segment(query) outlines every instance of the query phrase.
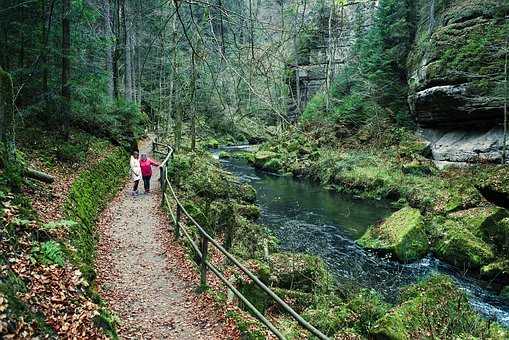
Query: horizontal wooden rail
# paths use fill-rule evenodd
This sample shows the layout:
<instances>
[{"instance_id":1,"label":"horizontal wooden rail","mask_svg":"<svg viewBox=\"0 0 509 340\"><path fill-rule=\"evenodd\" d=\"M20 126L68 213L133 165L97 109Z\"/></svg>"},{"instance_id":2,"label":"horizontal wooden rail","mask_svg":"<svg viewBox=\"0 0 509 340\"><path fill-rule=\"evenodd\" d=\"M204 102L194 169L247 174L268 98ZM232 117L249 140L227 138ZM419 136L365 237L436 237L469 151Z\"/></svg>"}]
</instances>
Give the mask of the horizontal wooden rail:
<instances>
[{"instance_id":1,"label":"horizontal wooden rail","mask_svg":"<svg viewBox=\"0 0 509 340\"><path fill-rule=\"evenodd\" d=\"M167 155L161 165L161 180L162 202L168 209L174 224L176 237L178 238L181 231L190 243L192 247L201 260L201 268L202 286L206 277L206 268L210 269L246 306L270 331L280 339L284 339L284 337L278 329L241 293L228 280L220 271L219 269L207 260L207 251L209 242L225 256L238 268L244 273L261 289L289 314L304 328L320 339L328 339L328 337L309 323L269 288L255 275L243 265L230 253L212 237L195 220L187 211L180 201L168 178L167 164L173 156L174 151L171 146L161 143L153 142L154 152ZM202 238L202 250L196 243L186 229L184 225L180 223L180 217L182 211L188 219L197 229ZM166 192L168 187L171 195L176 204L176 213L172 213L172 208ZM166 154L155 150L159 146L166 149Z\"/></svg>"}]
</instances>

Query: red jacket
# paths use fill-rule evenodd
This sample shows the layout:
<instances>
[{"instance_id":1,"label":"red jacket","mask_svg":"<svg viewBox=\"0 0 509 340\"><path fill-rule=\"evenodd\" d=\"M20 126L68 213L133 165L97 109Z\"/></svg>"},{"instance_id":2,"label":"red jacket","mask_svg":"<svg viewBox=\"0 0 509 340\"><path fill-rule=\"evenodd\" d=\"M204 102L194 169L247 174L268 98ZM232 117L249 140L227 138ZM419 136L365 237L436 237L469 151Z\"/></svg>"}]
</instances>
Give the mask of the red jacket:
<instances>
[{"instance_id":1,"label":"red jacket","mask_svg":"<svg viewBox=\"0 0 509 340\"><path fill-rule=\"evenodd\" d=\"M152 160L147 158L147 160L140 160L140 162L141 172L142 176L151 176L152 174L152 165L156 166L160 165L158 163Z\"/></svg>"}]
</instances>

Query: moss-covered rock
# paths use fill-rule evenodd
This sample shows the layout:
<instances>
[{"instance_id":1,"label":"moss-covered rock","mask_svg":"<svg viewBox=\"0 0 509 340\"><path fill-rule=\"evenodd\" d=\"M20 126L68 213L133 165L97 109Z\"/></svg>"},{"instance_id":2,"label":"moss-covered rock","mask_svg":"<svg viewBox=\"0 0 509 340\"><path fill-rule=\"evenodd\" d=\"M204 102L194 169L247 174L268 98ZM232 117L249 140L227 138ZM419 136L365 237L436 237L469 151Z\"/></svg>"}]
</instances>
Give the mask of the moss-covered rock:
<instances>
[{"instance_id":1,"label":"moss-covered rock","mask_svg":"<svg viewBox=\"0 0 509 340\"><path fill-rule=\"evenodd\" d=\"M271 151L264 150L260 150L254 154L252 162L254 166L260 169L267 170L267 171L276 172L280 171L283 167L283 162L279 154L275 152Z\"/></svg>"},{"instance_id":2,"label":"moss-covered rock","mask_svg":"<svg viewBox=\"0 0 509 340\"><path fill-rule=\"evenodd\" d=\"M509 259L500 259L502 260L498 260L486 265L481 268L481 274L486 277L491 277L495 278L502 280L504 279L509 280Z\"/></svg>"},{"instance_id":3,"label":"moss-covered rock","mask_svg":"<svg viewBox=\"0 0 509 340\"><path fill-rule=\"evenodd\" d=\"M214 138L210 138L204 143L205 147L210 148L218 148L220 144L219 141Z\"/></svg>"},{"instance_id":4,"label":"moss-covered rock","mask_svg":"<svg viewBox=\"0 0 509 340\"><path fill-rule=\"evenodd\" d=\"M489 245L469 230L464 228L464 226L461 222L453 220L446 220L441 227L442 237L438 240L434 246L434 251L439 258L458 267L478 268L483 265L490 262L494 257L493 249Z\"/></svg>"},{"instance_id":5,"label":"moss-covered rock","mask_svg":"<svg viewBox=\"0 0 509 340\"><path fill-rule=\"evenodd\" d=\"M239 214L249 220L254 221L255 221L260 217L261 213L261 209L257 206L253 204L236 204L235 207L236 213Z\"/></svg>"},{"instance_id":6,"label":"moss-covered rock","mask_svg":"<svg viewBox=\"0 0 509 340\"><path fill-rule=\"evenodd\" d=\"M283 162L278 158L272 158L263 165L263 169L273 172L279 172L283 167Z\"/></svg>"},{"instance_id":7,"label":"moss-covered rock","mask_svg":"<svg viewBox=\"0 0 509 340\"><path fill-rule=\"evenodd\" d=\"M446 219L437 218L434 223L434 229L437 239L434 245L433 250L440 259L459 267L478 268L491 262L495 255L493 246L485 240L483 229L490 229L496 216L500 214L500 209L493 207L486 207L484 208L474 208L449 214Z\"/></svg>"},{"instance_id":8,"label":"moss-covered rock","mask_svg":"<svg viewBox=\"0 0 509 340\"><path fill-rule=\"evenodd\" d=\"M335 336L348 329L348 333L366 336L377 320L387 313L391 306L384 301L379 294L372 290L362 289L347 300L338 300L337 296L325 295L315 296L315 303L304 312L303 316L328 336Z\"/></svg>"},{"instance_id":9,"label":"moss-covered rock","mask_svg":"<svg viewBox=\"0 0 509 340\"><path fill-rule=\"evenodd\" d=\"M379 320L370 331L370 335L377 338L398 339L404 340L434 337L435 338L484 338L503 339L509 335L501 326L489 322L481 318L471 307L464 293L457 289L449 277L442 275L432 276L420 283L408 287L402 294L402 302Z\"/></svg>"},{"instance_id":10,"label":"moss-covered rock","mask_svg":"<svg viewBox=\"0 0 509 340\"><path fill-rule=\"evenodd\" d=\"M327 270L325 263L318 257L306 254L284 252L286 253L278 253L274 254L270 257L271 273L270 281L271 285L281 288L295 290L299 290L305 292L316 292L328 288L332 284L332 280L331 276Z\"/></svg>"},{"instance_id":11,"label":"moss-covered rock","mask_svg":"<svg viewBox=\"0 0 509 340\"><path fill-rule=\"evenodd\" d=\"M224 151L220 151L218 155L219 158L222 159L228 159L232 157L232 155L228 152Z\"/></svg>"},{"instance_id":12,"label":"moss-covered rock","mask_svg":"<svg viewBox=\"0 0 509 340\"><path fill-rule=\"evenodd\" d=\"M470 125L476 127L484 123L489 124L492 120L500 118L503 107L503 86L504 58L498 51L503 50L507 33L507 21L503 19L507 7L506 2L497 0L476 1L464 0L434 2L433 25L424 22L417 25L416 40L408 59L410 93L409 98L410 105L418 123L422 125L442 127L447 126ZM416 9L421 17L429 17L429 5L426 1L417 2Z\"/></svg>"},{"instance_id":13,"label":"moss-covered rock","mask_svg":"<svg viewBox=\"0 0 509 340\"><path fill-rule=\"evenodd\" d=\"M419 210L410 207L406 207L394 213L386 220L382 224L372 227L357 241L359 245L367 249L371 249L391 253L399 259L403 261L409 261L418 259L425 255L428 249L428 240L424 231L424 222L421 214Z\"/></svg>"},{"instance_id":14,"label":"moss-covered rock","mask_svg":"<svg viewBox=\"0 0 509 340\"><path fill-rule=\"evenodd\" d=\"M496 166L486 166L480 167L477 176L478 183L476 183L477 187L486 199L495 204L502 207L509 208L509 167L502 165Z\"/></svg>"},{"instance_id":15,"label":"moss-covered rock","mask_svg":"<svg viewBox=\"0 0 509 340\"><path fill-rule=\"evenodd\" d=\"M256 200L256 191L253 186L250 185L246 183L242 183L235 187L235 189L232 194L233 198L236 198L249 203L254 203Z\"/></svg>"},{"instance_id":16,"label":"moss-covered rock","mask_svg":"<svg viewBox=\"0 0 509 340\"><path fill-rule=\"evenodd\" d=\"M509 254L509 215L507 210L500 208L488 218L486 220L481 226L481 230L483 233L486 240L494 244L495 248L502 254Z\"/></svg>"}]
</instances>

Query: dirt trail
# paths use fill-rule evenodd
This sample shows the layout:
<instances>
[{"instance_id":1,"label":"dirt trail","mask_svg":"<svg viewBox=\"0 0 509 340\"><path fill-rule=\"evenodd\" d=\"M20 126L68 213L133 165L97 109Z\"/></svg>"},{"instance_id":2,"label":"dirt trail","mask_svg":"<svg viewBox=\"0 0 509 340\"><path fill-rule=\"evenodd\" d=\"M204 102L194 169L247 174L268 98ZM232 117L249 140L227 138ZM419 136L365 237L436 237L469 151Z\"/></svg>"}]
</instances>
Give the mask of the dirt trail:
<instances>
[{"instance_id":1,"label":"dirt trail","mask_svg":"<svg viewBox=\"0 0 509 340\"><path fill-rule=\"evenodd\" d=\"M120 317L119 336L124 339L227 339L222 317L209 305L208 310L196 305L197 295L193 290L197 287L178 274L178 262L168 253L164 243L168 233L168 221L160 214L159 170L155 168L151 183L154 192L148 195L130 196L131 180L104 213L99 224L100 238L97 257L98 287L101 294L107 301L111 309ZM150 143L146 141L140 147L141 152L148 152ZM141 189L143 193L143 184L140 183Z\"/></svg>"}]
</instances>

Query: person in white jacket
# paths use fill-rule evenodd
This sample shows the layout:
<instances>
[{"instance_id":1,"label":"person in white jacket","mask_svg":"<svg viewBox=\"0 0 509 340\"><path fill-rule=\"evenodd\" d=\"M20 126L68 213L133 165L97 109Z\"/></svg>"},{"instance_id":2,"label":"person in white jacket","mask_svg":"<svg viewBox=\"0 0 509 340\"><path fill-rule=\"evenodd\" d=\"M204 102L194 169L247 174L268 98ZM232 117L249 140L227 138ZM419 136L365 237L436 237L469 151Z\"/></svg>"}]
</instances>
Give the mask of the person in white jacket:
<instances>
[{"instance_id":1,"label":"person in white jacket","mask_svg":"<svg viewBox=\"0 0 509 340\"><path fill-rule=\"evenodd\" d=\"M132 179L134 183L132 193L131 193L133 196L138 194L138 188L139 182L141 179L141 170L138 151L134 151L130 159L130 167L131 171Z\"/></svg>"}]
</instances>

